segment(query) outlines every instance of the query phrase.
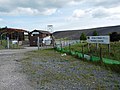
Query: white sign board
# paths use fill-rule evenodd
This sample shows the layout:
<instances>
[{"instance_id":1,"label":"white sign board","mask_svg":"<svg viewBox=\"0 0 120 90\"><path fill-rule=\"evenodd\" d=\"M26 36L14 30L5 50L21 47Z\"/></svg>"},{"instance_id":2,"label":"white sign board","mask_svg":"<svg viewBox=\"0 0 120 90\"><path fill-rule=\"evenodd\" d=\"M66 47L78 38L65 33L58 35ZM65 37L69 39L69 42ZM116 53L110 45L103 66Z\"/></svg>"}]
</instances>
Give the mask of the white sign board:
<instances>
[{"instance_id":1,"label":"white sign board","mask_svg":"<svg viewBox=\"0 0 120 90\"><path fill-rule=\"evenodd\" d=\"M87 42L90 43L95 43L106 44L110 44L110 37L108 36L88 36L87 38Z\"/></svg>"}]
</instances>

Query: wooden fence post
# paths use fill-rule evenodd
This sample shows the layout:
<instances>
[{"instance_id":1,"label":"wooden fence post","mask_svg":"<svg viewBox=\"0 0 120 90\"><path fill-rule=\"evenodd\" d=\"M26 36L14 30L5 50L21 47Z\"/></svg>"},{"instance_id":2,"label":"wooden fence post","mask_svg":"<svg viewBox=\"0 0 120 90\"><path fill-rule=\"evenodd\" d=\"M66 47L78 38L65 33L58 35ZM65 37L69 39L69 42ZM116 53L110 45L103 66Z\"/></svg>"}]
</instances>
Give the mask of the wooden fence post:
<instances>
[{"instance_id":1,"label":"wooden fence post","mask_svg":"<svg viewBox=\"0 0 120 90\"><path fill-rule=\"evenodd\" d=\"M62 50L62 41L60 39L60 45Z\"/></svg>"},{"instance_id":2,"label":"wooden fence post","mask_svg":"<svg viewBox=\"0 0 120 90\"><path fill-rule=\"evenodd\" d=\"M61 39L59 40L60 44L60 49L61 47Z\"/></svg>"},{"instance_id":3,"label":"wooden fence post","mask_svg":"<svg viewBox=\"0 0 120 90\"><path fill-rule=\"evenodd\" d=\"M89 51L90 49L90 59L92 62L92 51L90 46Z\"/></svg>"},{"instance_id":4,"label":"wooden fence post","mask_svg":"<svg viewBox=\"0 0 120 90\"><path fill-rule=\"evenodd\" d=\"M110 44L108 44L108 51L110 54Z\"/></svg>"},{"instance_id":5,"label":"wooden fence post","mask_svg":"<svg viewBox=\"0 0 120 90\"><path fill-rule=\"evenodd\" d=\"M100 44L100 61L102 61L102 48Z\"/></svg>"},{"instance_id":6,"label":"wooden fence post","mask_svg":"<svg viewBox=\"0 0 120 90\"><path fill-rule=\"evenodd\" d=\"M71 51L71 44L69 42L69 51Z\"/></svg>"},{"instance_id":7,"label":"wooden fence post","mask_svg":"<svg viewBox=\"0 0 120 90\"><path fill-rule=\"evenodd\" d=\"M96 48L98 51L98 45L100 44L96 43Z\"/></svg>"},{"instance_id":8,"label":"wooden fence post","mask_svg":"<svg viewBox=\"0 0 120 90\"><path fill-rule=\"evenodd\" d=\"M82 55L84 59L84 45L82 45Z\"/></svg>"},{"instance_id":9,"label":"wooden fence post","mask_svg":"<svg viewBox=\"0 0 120 90\"><path fill-rule=\"evenodd\" d=\"M88 51L90 51L90 44L88 42Z\"/></svg>"}]
</instances>

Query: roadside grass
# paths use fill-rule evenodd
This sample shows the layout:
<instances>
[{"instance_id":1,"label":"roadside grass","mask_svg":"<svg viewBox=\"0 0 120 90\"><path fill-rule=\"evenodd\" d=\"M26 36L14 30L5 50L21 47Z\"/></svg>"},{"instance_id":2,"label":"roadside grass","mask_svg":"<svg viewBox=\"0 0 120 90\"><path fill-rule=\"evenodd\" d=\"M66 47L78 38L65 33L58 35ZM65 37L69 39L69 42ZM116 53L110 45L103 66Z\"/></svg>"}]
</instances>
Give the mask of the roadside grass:
<instances>
[{"instance_id":1,"label":"roadside grass","mask_svg":"<svg viewBox=\"0 0 120 90\"><path fill-rule=\"evenodd\" d=\"M36 88L41 89L47 89L51 87L52 84L54 88L55 87L57 87L59 89L65 89L62 87L60 88L59 85L63 86L67 88L74 86L74 84L79 84L84 86L85 87L94 88L97 90L103 90L107 88L107 84L105 87L106 80L109 83L112 81L108 78L113 78L113 72L109 71L111 70L108 71L103 68L105 67L102 67L97 64L95 64L83 61L79 59L73 57L69 55L62 56L61 53L58 52L52 49L47 49L45 50L41 50L29 52L26 54L25 54L27 57L25 59L21 60L22 66L22 72L27 74L28 76L28 80L30 81L30 85ZM101 72L105 70L107 72L106 73L102 79L100 77L100 79L96 77L96 74L97 73L101 73ZM119 81L115 80L114 81L115 85L113 85L113 87L119 89L120 87L120 85L118 85ZM96 73L94 73L93 74L94 70ZM102 75L97 74L100 76ZM54 89L53 87L51 90ZM79 87L81 87L80 85ZM104 78L106 79L103 79ZM118 86L115 86L116 85Z\"/></svg>"}]
</instances>

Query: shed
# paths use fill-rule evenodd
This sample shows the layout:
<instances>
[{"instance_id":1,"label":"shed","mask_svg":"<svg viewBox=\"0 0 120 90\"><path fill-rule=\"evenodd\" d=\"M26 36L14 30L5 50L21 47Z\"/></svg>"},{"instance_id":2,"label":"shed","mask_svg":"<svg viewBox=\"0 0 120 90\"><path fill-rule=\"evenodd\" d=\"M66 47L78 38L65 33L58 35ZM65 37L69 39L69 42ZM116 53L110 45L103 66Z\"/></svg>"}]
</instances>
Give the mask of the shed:
<instances>
[{"instance_id":1,"label":"shed","mask_svg":"<svg viewBox=\"0 0 120 90\"><path fill-rule=\"evenodd\" d=\"M40 39L40 43L44 44L43 43L42 40L43 42L43 38L47 37L52 35L50 32L42 30L32 30L34 31L30 32L29 37L30 42L30 46L37 46L37 40L38 36Z\"/></svg>"}]
</instances>

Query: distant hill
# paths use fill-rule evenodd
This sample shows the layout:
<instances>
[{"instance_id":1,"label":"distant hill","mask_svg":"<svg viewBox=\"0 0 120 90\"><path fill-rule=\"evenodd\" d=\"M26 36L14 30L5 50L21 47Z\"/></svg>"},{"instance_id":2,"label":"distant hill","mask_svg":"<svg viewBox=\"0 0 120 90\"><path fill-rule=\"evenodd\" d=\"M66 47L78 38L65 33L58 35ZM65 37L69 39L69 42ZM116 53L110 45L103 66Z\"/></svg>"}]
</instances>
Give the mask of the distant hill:
<instances>
[{"instance_id":1,"label":"distant hill","mask_svg":"<svg viewBox=\"0 0 120 90\"><path fill-rule=\"evenodd\" d=\"M113 32L117 32L120 33L120 25L118 25L116 26L101 27L88 29L74 30L61 31L57 31L53 33L54 37L57 39L63 38L74 39L79 39L82 32L86 34L88 36L92 35L94 33L92 32L96 30L99 35L107 35Z\"/></svg>"}]
</instances>

